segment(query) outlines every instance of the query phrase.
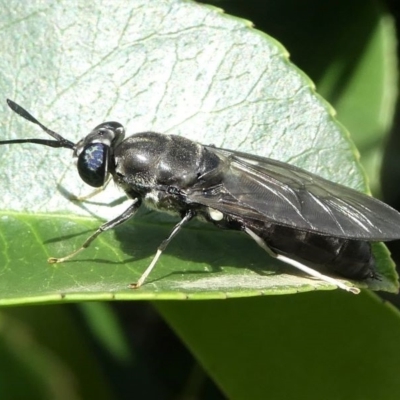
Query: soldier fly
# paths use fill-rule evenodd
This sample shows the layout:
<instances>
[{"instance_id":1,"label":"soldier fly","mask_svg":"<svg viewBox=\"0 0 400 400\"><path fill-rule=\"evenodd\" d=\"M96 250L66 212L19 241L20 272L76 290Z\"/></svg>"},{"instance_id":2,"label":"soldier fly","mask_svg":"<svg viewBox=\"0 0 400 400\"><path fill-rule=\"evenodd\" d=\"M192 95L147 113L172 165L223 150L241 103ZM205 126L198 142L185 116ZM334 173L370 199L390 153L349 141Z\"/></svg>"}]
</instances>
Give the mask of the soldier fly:
<instances>
[{"instance_id":1,"label":"soldier fly","mask_svg":"<svg viewBox=\"0 0 400 400\"><path fill-rule=\"evenodd\" d=\"M50 263L64 262L88 247L101 233L113 228L132 218L142 203L156 210L176 214L181 218L168 237L160 244L152 261L140 278L131 288L137 288L142 285L162 253L184 225L195 217L221 228L245 232L270 255L301 270L311 276L333 284L352 293L359 293L359 289L351 287L332 277L321 273L318 269L357 281L368 279L379 279L370 242L400 239L400 214L383 202L344 186L332 182L287 163L240 152L200 144L179 136L149 132L137 133L125 139L125 129L119 122L106 122L97 126L85 137L75 144L49 129L42 124L23 108L12 101L7 99L8 106L20 116L37 125L54 139L21 139L0 141L0 144L32 143L53 147L71 149L77 160L78 173L86 184L99 189L103 188L111 178L123 189L132 202L125 212L116 218L100 226L76 251L62 258L48 258Z\"/></svg>"}]
</instances>

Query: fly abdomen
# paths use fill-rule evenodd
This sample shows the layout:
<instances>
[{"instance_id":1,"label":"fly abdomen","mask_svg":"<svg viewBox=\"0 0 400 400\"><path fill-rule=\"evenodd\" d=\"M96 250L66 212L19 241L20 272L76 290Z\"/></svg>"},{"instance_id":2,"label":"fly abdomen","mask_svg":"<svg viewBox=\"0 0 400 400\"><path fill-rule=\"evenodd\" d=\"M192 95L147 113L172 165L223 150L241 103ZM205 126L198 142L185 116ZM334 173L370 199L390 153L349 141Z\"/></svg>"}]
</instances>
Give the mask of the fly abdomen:
<instances>
[{"instance_id":1,"label":"fly abdomen","mask_svg":"<svg viewBox=\"0 0 400 400\"><path fill-rule=\"evenodd\" d=\"M284 255L307 265L317 266L321 266L342 276L351 279L360 280L377 277L375 270L375 261L369 242L346 239L328 236L297 230L288 227L277 225L272 225L258 233L265 241L268 247L278 254Z\"/></svg>"},{"instance_id":2,"label":"fly abdomen","mask_svg":"<svg viewBox=\"0 0 400 400\"><path fill-rule=\"evenodd\" d=\"M373 278L378 279L378 275L376 271L376 263L373 253L372 255L371 243L363 241L347 240L342 239L342 245L336 259L327 265L330 269L345 277L352 279L362 279Z\"/></svg>"}]
</instances>

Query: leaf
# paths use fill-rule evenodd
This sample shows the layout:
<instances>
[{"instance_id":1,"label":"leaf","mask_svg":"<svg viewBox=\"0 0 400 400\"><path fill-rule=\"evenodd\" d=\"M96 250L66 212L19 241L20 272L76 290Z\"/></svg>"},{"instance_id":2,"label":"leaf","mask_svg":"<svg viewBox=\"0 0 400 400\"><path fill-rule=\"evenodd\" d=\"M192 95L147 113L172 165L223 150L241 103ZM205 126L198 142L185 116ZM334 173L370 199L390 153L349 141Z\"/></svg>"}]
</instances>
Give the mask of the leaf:
<instances>
[{"instance_id":1,"label":"leaf","mask_svg":"<svg viewBox=\"0 0 400 400\"><path fill-rule=\"evenodd\" d=\"M188 302L153 302L157 308L218 384L228 399L259 399L272 398L277 400L305 398L310 399L395 399L394 393L398 393L400 384L398 376L400 365L398 342L400 327L398 311L371 293L365 292L358 296L352 296L340 291L332 293L307 293L296 296L295 302L292 296L272 296L226 301Z\"/></svg>"},{"instance_id":2,"label":"leaf","mask_svg":"<svg viewBox=\"0 0 400 400\"><path fill-rule=\"evenodd\" d=\"M319 93L332 104L337 113L337 119L345 125L361 154L361 162L367 173L372 192L379 195L380 166L385 139L392 124L396 102L398 81L396 48L397 41L394 21L383 2L369 1L338 2L331 1L325 2L311 1L306 4L289 0L280 1L258 2L254 0L243 2L236 0L208 0L223 8L226 12L243 16L252 21L258 29L264 30L284 44L289 51L293 62L309 75L315 83Z\"/></svg>"},{"instance_id":3,"label":"leaf","mask_svg":"<svg viewBox=\"0 0 400 400\"><path fill-rule=\"evenodd\" d=\"M224 15L216 9L184 1L148 1L114 2L104 7L100 1L91 0L78 9L63 1L43 6L42 3L14 4L10 14L4 13L1 35L3 50L0 81L2 92L29 110L47 126L75 142L104 120L117 120L124 124L128 133L150 130L182 135L195 141L254 153L292 163L329 179L365 191L364 180L355 155L355 150L342 126L335 121L330 108L314 91L311 81L288 61L286 50L273 39L254 29L245 21ZM78 247L100 223L97 217L111 219L127 207L126 201L111 208L106 205L122 195L110 187L96 199L96 204L75 204L62 195L65 191L80 194L89 191L79 180L66 151L28 145L1 148L0 157L0 177L4 190L1 202L1 304L92 299L214 298L297 292L317 289L332 289L330 285L307 278L269 258L242 234L218 231L208 226L193 225L178 236L166 251L145 286L136 291L128 290L128 284L135 281L150 262L157 247L172 229L171 220L152 215L139 216L131 223L104 234L87 250L68 263L48 266L45 260L50 256L64 256ZM2 138L41 137L45 134L3 108ZM379 246L379 271L385 278L369 285L374 289L397 291L397 282L393 266L384 248Z\"/></svg>"}]
</instances>

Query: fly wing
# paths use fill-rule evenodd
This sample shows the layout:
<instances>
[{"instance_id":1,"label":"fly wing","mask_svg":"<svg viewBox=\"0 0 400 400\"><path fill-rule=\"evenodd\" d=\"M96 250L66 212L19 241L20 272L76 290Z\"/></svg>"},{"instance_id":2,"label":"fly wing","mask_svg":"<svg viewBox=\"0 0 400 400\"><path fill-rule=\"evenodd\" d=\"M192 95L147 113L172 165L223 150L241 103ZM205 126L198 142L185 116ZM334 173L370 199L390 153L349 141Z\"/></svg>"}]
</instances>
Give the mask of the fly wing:
<instances>
[{"instance_id":1,"label":"fly wing","mask_svg":"<svg viewBox=\"0 0 400 400\"><path fill-rule=\"evenodd\" d=\"M383 202L344 186L329 181L289 164L270 159L222 149L207 147L208 150L217 154L226 166L218 184L212 188L206 189L194 186L187 194L189 200L239 217L250 218L283 225L302 230L343 238L371 241L384 241L400 239L400 214Z\"/></svg>"}]
</instances>

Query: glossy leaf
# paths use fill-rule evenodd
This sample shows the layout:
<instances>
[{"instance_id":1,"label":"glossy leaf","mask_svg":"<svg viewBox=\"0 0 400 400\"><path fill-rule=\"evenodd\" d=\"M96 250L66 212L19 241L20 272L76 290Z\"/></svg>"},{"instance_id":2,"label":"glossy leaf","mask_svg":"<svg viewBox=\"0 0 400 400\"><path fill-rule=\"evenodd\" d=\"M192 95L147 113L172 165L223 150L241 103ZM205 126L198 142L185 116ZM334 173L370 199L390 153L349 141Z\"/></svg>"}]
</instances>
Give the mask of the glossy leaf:
<instances>
[{"instance_id":1,"label":"glossy leaf","mask_svg":"<svg viewBox=\"0 0 400 400\"><path fill-rule=\"evenodd\" d=\"M91 0L78 10L61 2L42 7L42 3L15 4L0 34L6 56L1 59L0 90L25 107L50 128L75 141L105 120L118 120L126 126L128 133L149 130L178 134L204 143L261 154L295 164L332 180L361 190L366 189L353 147L344 130L333 118L331 109L314 91L311 81L288 61L286 50L273 39L254 29L245 21L225 15L215 9L181 1L146 2L141 1L114 3L104 10L100 1ZM91 203L79 204L68 201L64 192L83 193L88 190L79 180L72 164L70 152L31 145L0 148L0 177L3 187L1 222L1 304L91 299L215 298L298 292L333 287L305 277L269 258L248 239L237 233L228 233L195 224L175 239L144 287L136 291L128 290L128 284L135 281L148 264L158 245L173 227L171 220L152 215L139 216L131 223L103 235L86 251L67 264L48 266L45 260L50 256L63 256L76 249L100 222L93 217L111 218L127 207L126 202L112 207ZM2 138L45 137L45 133L3 108ZM370 288L392 291L398 290L392 264L383 247L378 246L379 270L385 278L371 283ZM107 204L122 195L109 187L96 201Z\"/></svg>"}]
</instances>

